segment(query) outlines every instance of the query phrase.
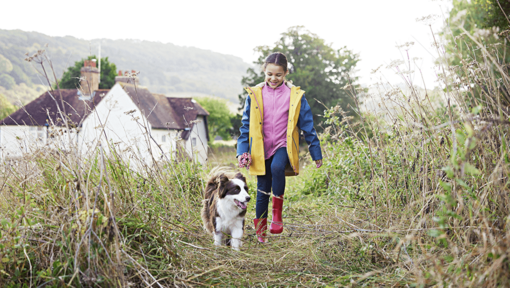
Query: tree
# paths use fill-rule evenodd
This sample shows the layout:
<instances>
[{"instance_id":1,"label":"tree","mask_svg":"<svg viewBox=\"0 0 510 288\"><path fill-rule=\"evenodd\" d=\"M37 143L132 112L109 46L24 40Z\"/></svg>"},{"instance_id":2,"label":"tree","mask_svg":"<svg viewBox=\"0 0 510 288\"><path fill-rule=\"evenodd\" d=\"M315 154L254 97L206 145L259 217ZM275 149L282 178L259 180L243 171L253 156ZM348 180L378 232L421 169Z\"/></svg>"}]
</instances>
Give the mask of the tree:
<instances>
[{"instance_id":1,"label":"tree","mask_svg":"<svg viewBox=\"0 0 510 288\"><path fill-rule=\"evenodd\" d=\"M481 28L485 28L498 27L502 30L508 30L510 24L506 17L510 14L510 1L506 0L472 0L469 4L474 8L470 12L474 15L478 16L480 21L477 21L477 25ZM460 1L454 1L454 5L456 4Z\"/></svg>"},{"instance_id":2,"label":"tree","mask_svg":"<svg viewBox=\"0 0 510 288\"><path fill-rule=\"evenodd\" d=\"M8 90L14 87L16 84L15 80L9 75L7 74L1 74L0 77L0 86L2 86L6 88Z\"/></svg>"},{"instance_id":3,"label":"tree","mask_svg":"<svg viewBox=\"0 0 510 288\"><path fill-rule=\"evenodd\" d=\"M32 82L30 78L25 74L21 68L17 66L13 66L13 70L8 74L13 77L17 84L26 83L24 84L31 85L32 83Z\"/></svg>"},{"instance_id":4,"label":"tree","mask_svg":"<svg viewBox=\"0 0 510 288\"><path fill-rule=\"evenodd\" d=\"M458 79L464 79L471 82L472 89L470 93L465 93L465 101L471 105L476 105L472 100L482 98L482 90L490 89L493 84L485 83L484 77L475 78L469 76L470 71L475 71L477 65L492 65L484 51L489 51L500 64L510 63L510 46L506 44L503 37L510 37L507 33L500 33L504 30L508 30L510 25L499 5L505 10L507 15L510 11L510 1L494 0L454 0L452 9L449 15L448 25L445 25L442 34L446 41L447 60L450 67L456 67L451 75L459 80L448 81L452 84L463 82ZM495 79L501 79L500 71L494 67L491 68ZM505 91L502 98L502 102L505 106L510 104L510 99L506 98L507 92Z\"/></svg>"},{"instance_id":5,"label":"tree","mask_svg":"<svg viewBox=\"0 0 510 288\"><path fill-rule=\"evenodd\" d=\"M3 73L10 73L13 68L13 66L11 62L6 58L2 55L0 53L0 74Z\"/></svg>"},{"instance_id":6,"label":"tree","mask_svg":"<svg viewBox=\"0 0 510 288\"><path fill-rule=\"evenodd\" d=\"M509 29L510 25L499 5L505 10L507 14L510 13L510 1L503 1L493 0L454 0L452 9L449 15L449 24L444 27L442 33L447 41L446 51L450 55L449 62L453 65L461 65L461 59L474 61L480 54L479 49L475 47L476 45L470 38L464 35L464 29L471 35L475 36L484 46L492 46L491 49L496 49L502 60L507 63L510 61L510 48L506 45L500 45L501 39L497 32ZM502 59L505 54L507 59Z\"/></svg>"},{"instance_id":7,"label":"tree","mask_svg":"<svg viewBox=\"0 0 510 288\"><path fill-rule=\"evenodd\" d=\"M80 71L84 64L84 60L88 60L97 59L97 56L88 56L88 58L80 60L75 62L74 66L69 67L64 73L62 78L59 83L60 89L77 89L79 86L79 79L81 75ZM115 78L117 75L116 71L117 69L114 63L109 62L108 57L104 57L106 58L101 58L101 65L100 80L99 89L108 89L112 88L115 83Z\"/></svg>"},{"instance_id":8,"label":"tree","mask_svg":"<svg viewBox=\"0 0 510 288\"><path fill-rule=\"evenodd\" d=\"M0 94L0 120L4 119L5 118L16 111L16 107L9 102L4 96Z\"/></svg>"},{"instance_id":9,"label":"tree","mask_svg":"<svg viewBox=\"0 0 510 288\"><path fill-rule=\"evenodd\" d=\"M233 138L235 136L237 139L240 135L240 129L242 125L242 114L232 114L230 117L230 123L231 125L230 134Z\"/></svg>"},{"instance_id":10,"label":"tree","mask_svg":"<svg viewBox=\"0 0 510 288\"><path fill-rule=\"evenodd\" d=\"M353 116L352 109L348 108L354 106L354 100L343 88L350 82L358 79L350 74L359 60L358 56L345 47L335 50L321 38L317 35L307 30L302 26L289 27L287 32L282 33L280 38L273 47L261 46L256 47L255 51L259 52L260 56L254 64L262 66L266 57L270 54L276 52L284 53L293 68L287 79L292 81L294 85L299 86L305 91L305 96L311 107L315 123L318 125L325 107L316 101L317 99L329 108L339 104L346 111L350 111ZM254 68L249 68L246 76L242 78L242 85L247 86L253 86L264 81L264 72ZM238 96L242 108L244 106L247 95L244 91Z\"/></svg>"},{"instance_id":11,"label":"tree","mask_svg":"<svg viewBox=\"0 0 510 288\"><path fill-rule=\"evenodd\" d=\"M231 113L225 101L225 100L207 97L203 97L196 99L199 104L206 110L211 114L208 117L208 125L209 131L213 140L216 136L220 136L224 139L230 139L231 124L230 120L231 116Z\"/></svg>"}]
</instances>

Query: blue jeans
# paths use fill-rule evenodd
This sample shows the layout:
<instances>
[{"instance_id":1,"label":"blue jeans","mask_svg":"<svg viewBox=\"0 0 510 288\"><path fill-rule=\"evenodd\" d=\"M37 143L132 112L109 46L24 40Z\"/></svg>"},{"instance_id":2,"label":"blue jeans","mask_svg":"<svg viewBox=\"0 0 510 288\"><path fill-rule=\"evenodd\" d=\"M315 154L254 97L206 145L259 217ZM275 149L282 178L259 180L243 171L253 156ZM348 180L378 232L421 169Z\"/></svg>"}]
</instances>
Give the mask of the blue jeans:
<instances>
[{"instance_id":1,"label":"blue jeans","mask_svg":"<svg viewBox=\"0 0 510 288\"><path fill-rule=\"evenodd\" d=\"M271 191L271 187L275 196L281 196L284 194L286 181L285 176L285 168L288 163L289 165L289 160L286 147L282 147L277 150L274 155L265 161L265 168L266 174L261 176L257 176L257 189L256 212L256 218L267 218L268 206ZM266 192L264 194L260 191Z\"/></svg>"}]
</instances>

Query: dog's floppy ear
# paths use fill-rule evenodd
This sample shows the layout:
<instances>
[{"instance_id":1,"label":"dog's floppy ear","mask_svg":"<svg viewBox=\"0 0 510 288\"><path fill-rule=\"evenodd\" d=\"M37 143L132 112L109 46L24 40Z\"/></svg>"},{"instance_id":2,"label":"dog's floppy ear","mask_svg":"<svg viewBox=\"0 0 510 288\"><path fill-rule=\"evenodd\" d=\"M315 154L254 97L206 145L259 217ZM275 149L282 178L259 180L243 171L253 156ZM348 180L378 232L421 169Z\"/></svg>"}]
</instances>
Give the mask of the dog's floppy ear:
<instances>
[{"instance_id":1,"label":"dog's floppy ear","mask_svg":"<svg viewBox=\"0 0 510 288\"><path fill-rule=\"evenodd\" d=\"M246 179L244 175L242 173L238 172L237 174L236 172L235 178L238 179L242 180L245 184L246 183Z\"/></svg>"},{"instance_id":2,"label":"dog's floppy ear","mask_svg":"<svg viewBox=\"0 0 510 288\"><path fill-rule=\"evenodd\" d=\"M219 198L224 198L227 192L227 184L229 181L228 177L226 176L222 173L217 177L218 189Z\"/></svg>"}]
</instances>

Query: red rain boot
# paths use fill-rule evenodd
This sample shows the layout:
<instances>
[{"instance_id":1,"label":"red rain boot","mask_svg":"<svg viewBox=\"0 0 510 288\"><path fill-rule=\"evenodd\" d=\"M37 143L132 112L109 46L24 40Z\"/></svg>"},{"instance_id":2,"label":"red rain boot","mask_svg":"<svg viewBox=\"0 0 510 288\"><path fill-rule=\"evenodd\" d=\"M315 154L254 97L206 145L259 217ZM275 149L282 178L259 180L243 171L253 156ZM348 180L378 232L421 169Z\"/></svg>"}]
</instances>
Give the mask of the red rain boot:
<instances>
[{"instance_id":1,"label":"red rain boot","mask_svg":"<svg viewBox=\"0 0 510 288\"><path fill-rule=\"evenodd\" d=\"M256 231L257 238L260 244L261 243L266 243L267 241L266 235L267 225L267 218L261 218L259 219L254 219L253 218Z\"/></svg>"},{"instance_id":2,"label":"red rain boot","mask_svg":"<svg viewBox=\"0 0 510 288\"><path fill-rule=\"evenodd\" d=\"M278 234L282 233L283 229L282 209L283 203L283 195L279 196L273 196L272 199L272 215L273 219L271 224L270 227L270 233L274 234Z\"/></svg>"}]
</instances>

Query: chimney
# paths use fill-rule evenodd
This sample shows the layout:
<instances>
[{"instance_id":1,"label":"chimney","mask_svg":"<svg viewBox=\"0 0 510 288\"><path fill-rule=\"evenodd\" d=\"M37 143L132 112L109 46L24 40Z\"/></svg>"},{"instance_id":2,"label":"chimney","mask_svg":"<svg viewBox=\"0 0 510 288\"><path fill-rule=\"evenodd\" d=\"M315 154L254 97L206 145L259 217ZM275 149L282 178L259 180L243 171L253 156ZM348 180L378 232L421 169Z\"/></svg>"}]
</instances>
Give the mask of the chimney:
<instances>
[{"instance_id":1,"label":"chimney","mask_svg":"<svg viewBox=\"0 0 510 288\"><path fill-rule=\"evenodd\" d=\"M100 74L98 68L96 68L96 60L84 60L84 67L82 67L80 71L81 73L80 88L82 95L87 96L91 96L94 91L99 89L99 80Z\"/></svg>"},{"instance_id":2,"label":"chimney","mask_svg":"<svg viewBox=\"0 0 510 288\"><path fill-rule=\"evenodd\" d=\"M139 85L139 80L137 76L137 72L135 70L131 70L131 72L127 71L129 70L124 71L120 70L118 72L118 76L115 77L115 83L120 82L127 83L135 85Z\"/></svg>"}]
</instances>

